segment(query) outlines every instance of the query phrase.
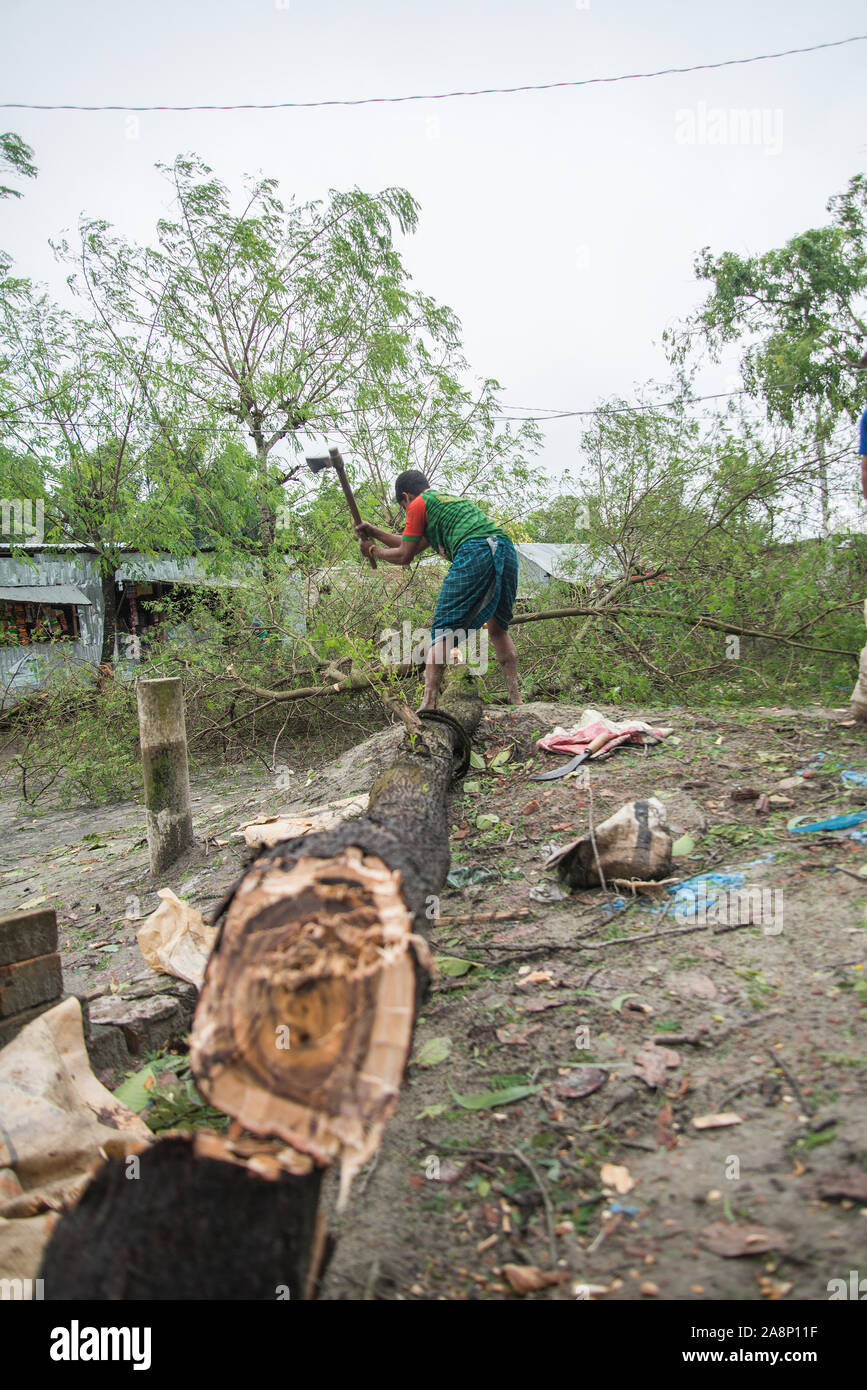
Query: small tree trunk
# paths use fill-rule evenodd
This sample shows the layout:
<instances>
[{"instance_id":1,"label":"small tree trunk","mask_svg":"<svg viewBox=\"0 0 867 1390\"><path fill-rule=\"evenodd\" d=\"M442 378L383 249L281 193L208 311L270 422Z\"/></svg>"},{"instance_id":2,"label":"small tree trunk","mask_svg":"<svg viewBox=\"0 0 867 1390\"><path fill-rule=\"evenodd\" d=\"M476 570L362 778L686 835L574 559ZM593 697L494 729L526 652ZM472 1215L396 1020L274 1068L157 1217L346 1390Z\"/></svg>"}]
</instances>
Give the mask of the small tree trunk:
<instances>
[{"instance_id":1,"label":"small tree trunk","mask_svg":"<svg viewBox=\"0 0 867 1390\"><path fill-rule=\"evenodd\" d=\"M100 665L111 669L113 665L117 625L116 589L113 571L108 573L102 572L101 583L103 606L103 628Z\"/></svg>"},{"instance_id":2,"label":"small tree trunk","mask_svg":"<svg viewBox=\"0 0 867 1390\"><path fill-rule=\"evenodd\" d=\"M191 807L183 691L180 678L138 681L137 698L149 851L151 871L156 876L170 865L194 840Z\"/></svg>"}]
</instances>

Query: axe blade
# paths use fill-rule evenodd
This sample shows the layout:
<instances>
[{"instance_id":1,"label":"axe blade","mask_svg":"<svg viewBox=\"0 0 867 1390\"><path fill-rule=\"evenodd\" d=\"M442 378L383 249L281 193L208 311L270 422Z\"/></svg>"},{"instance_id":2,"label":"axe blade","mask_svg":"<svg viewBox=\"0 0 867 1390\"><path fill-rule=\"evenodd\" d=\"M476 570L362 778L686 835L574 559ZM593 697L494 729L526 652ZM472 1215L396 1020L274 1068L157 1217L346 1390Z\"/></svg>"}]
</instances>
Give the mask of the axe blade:
<instances>
[{"instance_id":1,"label":"axe blade","mask_svg":"<svg viewBox=\"0 0 867 1390\"><path fill-rule=\"evenodd\" d=\"M315 457L305 457L305 462L313 473L316 473L332 464L332 460L330 456L319 456Z\"/></svg>"}]
</instances>

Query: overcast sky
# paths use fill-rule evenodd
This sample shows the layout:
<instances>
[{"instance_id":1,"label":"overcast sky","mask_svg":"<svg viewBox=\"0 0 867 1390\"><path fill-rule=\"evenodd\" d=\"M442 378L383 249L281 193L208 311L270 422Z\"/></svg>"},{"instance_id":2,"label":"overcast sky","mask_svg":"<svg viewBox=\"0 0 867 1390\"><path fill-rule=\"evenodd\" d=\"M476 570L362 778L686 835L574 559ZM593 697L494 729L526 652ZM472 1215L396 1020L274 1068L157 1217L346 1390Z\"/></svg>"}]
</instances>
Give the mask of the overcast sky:
<instances>
[{"instance_id":1,"label":"overcast sky","mask_svg":"<svg viewBox=\"0 0 867 1390\"><path fill-rule=\"evenodd\" d=\"M420 229L403 250L417 287L452 306L463 322L467 356L477 373L499 379L508 405L582 410L615 393L633 400L640 382L666 376L661 331L688 312L704 294L691 269L699 248L759 252L826 220L825 204L865 163L867 43L748 66L562 91L311 111L144 114L2 111L0 128L17 131L35 150L40 177L23 185L24 198L0 203L0 244L16 257L18 270L59 289L63 281L46 239L75 228L80 212L107 218L129 236L148 240L169 196L154 163L195 151L235 189L243 172L264 172L304 201L333 187L405 185L421 204ZM126 104L263 102L394 95L574 80L738 58L838 39L865 31L863 4L850 0L700 6L689 0L557 0L412 3L334 0L95 0L1 0L4 101ZM578 421L550 425L544 459L551 471L571 465L577 454ZM732 111L760 111L759 140L745 140ZM701 379L709 392L734 384L722 367Z\"/></svg>"}]
</instances>

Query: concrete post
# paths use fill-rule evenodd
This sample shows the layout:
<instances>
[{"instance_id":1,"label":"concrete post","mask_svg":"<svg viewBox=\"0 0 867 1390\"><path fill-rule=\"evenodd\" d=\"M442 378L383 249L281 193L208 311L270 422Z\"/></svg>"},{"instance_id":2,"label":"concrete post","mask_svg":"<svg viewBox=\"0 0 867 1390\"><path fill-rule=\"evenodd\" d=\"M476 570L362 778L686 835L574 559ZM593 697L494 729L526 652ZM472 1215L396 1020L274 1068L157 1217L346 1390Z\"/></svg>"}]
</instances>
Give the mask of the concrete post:
<instances>
[{"instance_id":1,"label":"concrete post","mask_svg":"<svg viewBox=\"0 0 867 1390\"><path fill-rule=\"evenodd\" d=\"M193 835L182 680L178 678L139 680L137 684L137 697L149 850L152 875L157 875L177 859L193 842Z\"/></svg>"}]
</instances>

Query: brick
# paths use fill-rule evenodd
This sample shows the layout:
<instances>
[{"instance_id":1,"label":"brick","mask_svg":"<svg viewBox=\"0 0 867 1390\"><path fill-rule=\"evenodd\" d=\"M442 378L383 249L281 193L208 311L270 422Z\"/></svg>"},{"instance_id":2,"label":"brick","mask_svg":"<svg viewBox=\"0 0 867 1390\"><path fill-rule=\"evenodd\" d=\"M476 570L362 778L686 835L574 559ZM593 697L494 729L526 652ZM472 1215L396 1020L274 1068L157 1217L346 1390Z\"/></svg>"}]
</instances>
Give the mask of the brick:
<instances>
[{"instance_id":1,"label":"brick","mask_svg":"<svg viewBox=\"0 0 867 1390\"><path fill-rule=\"evenodd\" d=\"M45 1012L54 1007L58 1001L54 1000L45 1002L16 1014L7 1019L0 1018L0 1049L13 1040L24 1027Z\"/></svg>"},{"instance_id":2,"label":"brick","mask_svg":"<svg viewBox=\"0 0 867 1390\"><path fill-rule=\"evenodd\" d=\"M23 1011L44 1003L58 1001L63 993L62 973L60 957L55 953L0 967L0 1019L7 1019Z\"/></svg>"},{"instance_id":3,"label":"brick","mask_svg":"<svg viewBox=\"0 0 867 1390\"><path fill-rule=\"evenodd\" d=\"M56 952L58 939L56 916L54 908L37 908L0 916L0 967L22 960L29 960Z\"/></svg>"}]
</instances>

